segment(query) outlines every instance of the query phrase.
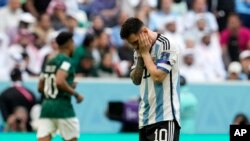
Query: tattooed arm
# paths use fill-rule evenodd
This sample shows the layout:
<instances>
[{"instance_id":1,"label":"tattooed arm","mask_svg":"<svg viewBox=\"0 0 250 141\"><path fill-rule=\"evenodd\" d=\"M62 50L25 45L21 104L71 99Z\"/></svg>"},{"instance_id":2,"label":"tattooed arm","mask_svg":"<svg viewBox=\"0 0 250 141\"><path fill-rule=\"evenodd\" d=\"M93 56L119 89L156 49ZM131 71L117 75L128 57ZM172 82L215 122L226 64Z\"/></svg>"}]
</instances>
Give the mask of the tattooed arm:
<instances>
[{"instance_id":1,"label":"tattooed arm","mask_svg":"<svg viewBox=\"0 0 250 141\"><path fill-rule=\"evenodd\" d=\"M140 85L141 83L141 81L143 73L144 66L144 62L142 57L138 57L137 60L137 62L135 67L132 71L131 70L130 77L135 85Z\"/></svg>"}]
</instances>

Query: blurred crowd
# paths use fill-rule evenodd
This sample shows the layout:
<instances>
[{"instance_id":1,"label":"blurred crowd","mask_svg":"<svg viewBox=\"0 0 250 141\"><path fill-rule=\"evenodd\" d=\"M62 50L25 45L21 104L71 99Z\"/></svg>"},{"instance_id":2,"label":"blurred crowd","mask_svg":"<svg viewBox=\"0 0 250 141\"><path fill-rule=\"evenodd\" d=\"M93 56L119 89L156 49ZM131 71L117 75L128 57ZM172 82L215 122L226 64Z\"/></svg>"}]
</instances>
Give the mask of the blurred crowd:
<instances>
[{"instance_id":1,"label":"blurred crowd","mask_svg":"<svg viewBox=\"0 0 250 141\"><path fill-rule=\"evenodd\" d=\"M72 56L75 66L76 72L78 77L128 77L130 68L133 60L133 51L127 43L120 39L120 32L121 24L129 17L134 16L139 18L151 29L165 35L170 38L175 38L178 43L181 50L181 56L180 73L190 82L218 81L229 80L250 80L250 0L1 0L0 5L0 14L1 18L0 27L0 80L9 80L9 74L13 68L20 68L24 80L33 77L37 77L50 57L57 52L57 45L54 40L58 33L62 31L71 31L74 35L75 51Z\"/></svg>"}]
</instances>

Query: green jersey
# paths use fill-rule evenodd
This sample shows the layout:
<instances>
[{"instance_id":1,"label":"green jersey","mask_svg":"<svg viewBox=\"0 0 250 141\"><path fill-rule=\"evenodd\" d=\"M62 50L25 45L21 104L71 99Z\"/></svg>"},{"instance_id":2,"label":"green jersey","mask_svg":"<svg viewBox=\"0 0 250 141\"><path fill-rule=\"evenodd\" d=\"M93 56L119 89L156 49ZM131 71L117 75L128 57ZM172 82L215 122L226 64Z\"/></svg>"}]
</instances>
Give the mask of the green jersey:
<instances>
[{"instance_id":1,"label":"green jersey","mask_svg":"<svg viewBox=\"0 0 250 141\"><path fill-rule=\"evenodd\" d=\"M75 117L75 113L73 109L73 107L71 103L71 96L69 93L59 90L56 85L56 72L60 69L65 71L69 74L66 80L70 86L71 85L73 84L75 72L74 67L70 58L63 54L59 54L54 58L52 59L47 62L43 71L41 75L45 80L44 85L44 90L45 98L43 101L42 105L41 118L66 118Z\"/></svg>"}]
</instances>

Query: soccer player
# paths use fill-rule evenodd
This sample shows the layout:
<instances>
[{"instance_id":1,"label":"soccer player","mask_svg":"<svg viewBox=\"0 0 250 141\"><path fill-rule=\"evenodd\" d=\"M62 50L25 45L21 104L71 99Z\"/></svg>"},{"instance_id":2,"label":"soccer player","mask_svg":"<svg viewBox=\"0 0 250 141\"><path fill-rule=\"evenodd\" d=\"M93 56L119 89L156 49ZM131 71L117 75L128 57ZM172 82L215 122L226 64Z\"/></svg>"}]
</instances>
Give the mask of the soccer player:
<instances>
[{"instance_id":1,"label":"soccer player","mask_svg":"<svg viewBox=\"0 0 250 141\"><path fill-rule=\"evenodd\" d=\"M179 49L178 45L174 40L152 31L144 26L143 22L137 18L129 18L122 26L120 34L121 38L127 41L131 44L134 49L134 64L131 69L130 77L135 85L140 85L140 92L141 100L139 110L139 135L140 141L179 141L180 127L179 83Z\"/></svg>"},{"instance_id":2,"label":"soccer player","mask_svg":"<svg viewBox=\"0 0 250 141\"><path fill-rule=\"evenodd\" d=\"M78 120L75 115L71 101L71 96L75 97L79 104L84 98L74 90L75 86L74 81L73 83L74 77L74 66L73 66L70 58L74 50L74 45L72 37L72 33L66 32L62 32L56 37L56 41L59 47L59 53L55 57L48 61L42 73L40 78L38 87L39 91L45 95L45 99L43 100L41 114L37 134L39 141L51 141L52 135L58 131L61 135L65 141L76 141L79 136L79 124Z\"/></svg>"}]
</instances>

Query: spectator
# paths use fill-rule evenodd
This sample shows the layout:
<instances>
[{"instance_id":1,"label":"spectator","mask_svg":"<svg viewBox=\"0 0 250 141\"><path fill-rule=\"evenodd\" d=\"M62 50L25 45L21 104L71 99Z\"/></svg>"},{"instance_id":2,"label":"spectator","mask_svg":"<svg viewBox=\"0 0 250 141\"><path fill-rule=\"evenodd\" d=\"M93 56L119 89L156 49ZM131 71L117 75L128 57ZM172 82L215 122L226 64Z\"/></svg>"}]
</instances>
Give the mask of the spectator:
<instances>
[{"instance_id":1,"label":"spectator","mask_svg":"<svg viewBox=\"0 0 250 141\"><path fill-rule=\"evenodd\" d=\"M16 43L10 46L10 48L8 50L9 54L9 58L10 62L8 63L8 67L12 69L13 68L17 65L19 65L21 70L24 72L23 79L26 79L25 75L28 74L33 75L33 73L27 68L29 63L29 57L27 53L27 47L32 45L33 38L32 34L25 30L21 30L20 32Z\"/></svg>"},{"instance_id":2,"label":"spectator","mask_svg":"<svg viewBox=\"0 0 250 141\"><path fill-rule=\"evenodd\" d=\"M123 47L119 48L118 49L118 53L120 60L130 61L128 62L132 63L133 61L133 50L128 43L125 43Z\"/></svg>"},{"instance_id":3,"label":"spectator","mask_svg":"<svg viewBox=\"0 0 250 141\"><path fill-rule=\"evenodd\" d=\"M78 0L79 9L86 12L87 17L89 18L90 16L90 12L91 0Z\"/></svg>"},{"instance_id":4,"label":"spectator","mask_svg":"<svg viewBox=\"0 0 250 141\"><path fill-rule=\"evenodd\" d=\"M250 30L241 25L241 22L239 16L236 14L231 14L228 19L227 28L221 32L221 43L223 51L223 55L225 64L227 65L232 61L239 61L239 56L240 52L246 50L250 48Z\"/></svg>"},{"instance_id":5,"label":"spectator","mask_svg":"<svg viewBox=\"0 0 250 141\"><path fill-rule=\"evenodd\" d=\"M191 36L188 36L188 34L184 36L184 40L186 49L194 49L196 45L195 40L193 36L189 37Z\"/></svg>"},{"instance_id":6,"label":"spectator","mask_svg":"<svg viewBox=\"0 0 250 141\"><path fill-rule=\"evenodd\" d=\"M98 33L103 31L105 27L104 26L104 22L101 17L97 15L98 16L94 16L92 19L92 26L89 30L90 33L98 34Z\"/></svg>"},{"instance_id":7,"label":"spectator","mask_svg":"<svg viewBox=\"0 0 250 141\"><path fill-rule=\"evenodd\" d=\"M192 8L192 4L193 0L184 0L186 1L188 10L191 10Z\"/></svg>"},{"instance_id":8,"label":"spectator","mask_svg":"<svg viewBox=\"0 0 250 141\"><path fill-rule=\"evenodd\" d=\"M218 26L215 16L211 13L206 10L206 0L193 0L192 6L192 10L191 10L184 16L185 26L186 30L188 30L195 26L196 18L197 16L202 15L204 17L205 17L207 24L208 22L209 29L213 32L217 32L218 30Z\"/></svg>"},{"instance_id":9,"label":"spectator","mask_svg":"<svg viewBox=\"0 0 250 141\"><path fill-rule=\"evenodd\" d=\"M28 125L28 113L25 107L19 106L15 108L14 113L9 116L7 120L6 126L4 130L6 132L27 132L29 128L27 125Z\"/></svg>"},{"instance_id":10,"label":"spectator","mask_svg":"<svg viewBox=\"0 0 250 141\"><path fill-rule=\"evenodd\" d=\"M185 48L185 44L183 40L183 35L182 35L178 32L177 31L177 19L174 17L173 16L169 16L167 20L166 20L164 32L165 31L163 34L167 37L172 38L174 38L177 43L179 44L180 50L183 50Z\"/></svg>"},{"instance_id":11,"label":"spectator","mask_svg":"<svg viewBox=\"0 0 250 141\"><path fill-rule=\"evenodd\" d=\"M78 0L63 0L66 6L67 13L75 13L80 11L78 3Z\"/></svg>"},{"instance_id":12,"label":"spectator","mask_svg":"<svg viewBox=\"0 0 250 141\"><path fill-rule=\"evenodd\" d=\"M245 114L241 113L240 113L236 115L233 121L233 125L249 125L249 121L247 116Z\"/></svg>"},{"instance_id":13,"label":"spectator","mask_svg":"<svg viewBox=\"0 0 250 141\"><path fill-rule=\"evenodd\" d=\"M136 13L135 14L136 17L143 21L143 24L144 22L146 26L147 25L149 24L149 16L152 8L147 1L145 1L141 0L138 6L137 6L138 8L136 9L138 9ZM149 0L148 2L150 2Z\"/></svg>"},{"instance_id":14,"label":"spectator","mask_svg":"<svg viewBox=\"0 0 250 141\"><path fill-rule=\"evenodd\" d=\"M243 73L247 75L249 81L250 79L250 51L248 50L244 51L240 54L240 60L242 67Z\"/></svg>"},{"instance_id":15,"label":"spectator","mask_svg":"<svg viewBox=\"0 0 250 141\"><path fill-rule=\"evenodd\" d=\"M54 7L59 4L62 5L66 6L65 7L65 12L68 13L76 13L80 12L84 13L84 11L80 11L79 6L77 1L79 0L52 0L49 4L49 5L46 11L50 14L54 12Z\"/></svg>"},{"instance_id":16,"label":"spectator","mask_svg":"<svg viewBox=\"0 0 250 141\"><path fill-rule=\"evenodd\" d=\"M121 60L117 63L115 63L115 70L117 73L119 77L129 77L130 69L133 63L133 50L128 43L125 42L125 45L123 47L119 48L118 49L118 58Z\"/></svg>"},{"instance_id":17,"label":"spectator","mask_svg":"<svg viewBox=\"0 0 250 141\"><path fill-rule=\"evenodd\" d=\"M121 61L117 63L115 63L115 68L114 68L117 73L118 77L122 77L126 78L124 77L129 78L130 76L130 70L133 63L130 62L132 61L121 60L123 61Z\"/></svg>"},{"instance_id":18,"label":"spectator","mask_svg":"<svg viewBox=\"0 0 250 141\"><path fill-rule=\"evenodd\" d=\"M121 3L122 7L121 5L121 10L124 11L126 11L126 14L130 17L134 17L136 13L136 10L138 9L136 9L139 5L141 1L142 0L122 0Z\"/></svg>"},{"instance_id":19,"label":"spectator","mask_svg":"<svg viewBox=\"0 0 250 141\"><path fill-rule=\"evenodd\" d=\"M81 68L80 66L81 66L80 64L81 60L84 56L86 54L91 54L93 57L93 49L96 48L97 45L96 36L93 34L88 33L85 38L82 44L82 46L81 46L74 51L73 55L73 59L75 66L76 72L80 72Z\"/></svg>"},{"instance_id":20,"label":"spectator","mask_svg":"<svg viewBox=\"0 0 250 141\"><path fill-rule=\"evenodd\" d=\"M174 4L173 5L172 10L180 15L182 15L186 13L188 9L188 7L186 1L187 0L174 0Z\"/></svg>"},{"instance_id":21,"label":"spectator","mask_svg":"<svg viewBox=\"0 0 250 141\"><path fill-rule=\"evenodd\" d=\"M206 80L205 77L205 75L202 69L202 65L201 67L197 62L197 59L195 55L196 55L195 50L191 48L187 48L189 49L184 50L182 54L183 56L183 63L180 67L180 74L184 77L185 77L188 82L202 82ZM196 75L191 75L194 74Z\"/></svg>"},{"instance_id":22,"label":"spectator","mask_svg":"<svg viewBox=\"0 0 250 141\"><path fill-rule=\"evenodd\" d=\"M10 71L10 69L6 64L10 63L9 62L8 50L9 40L8 36L3 32L0 32L0 69L1 67L0 74L0 79L3 80L9 80L9 76L8 75Z\"/></svg>"},{"instance_id":23,"label":"spectator","mask_svg":"<svg viewBox=\"0 0 250 141\"><path fill-rule=\"evenodd\" d=\"M105 54L103 53L111 51L112 48L109 34L104 30L102 32L101 30L98 34L97 32L97 43L98 49L100 53L100 55ZM115 49L114 50L115 52Z\"/></svg>"},{"instance_id":24,"label":"spectator","mask_svg":"<svg viewBox=\"0 0 250 141\"><path fill-rule=\"evenodd\" d=\"M103 77L110 78L117 77L116 72L114 70L114 65L112 61L112 54L109 52L105 52L102 56L101 64L99 66L98 71L98 75L99 77Z\"/></svg>"},{"instance_id":25,"label":"spectator","mask_svg":"<svg viewBox=\"0 0 250 141\"><path fill-rule=\"evenodd\" d=\"M23 11L22 12L21 7L20 0L9 0L8 3L8 5L4 7L0 8L0 15L2 15L1 18L2 18L0 24L0 30L1 32L5 32L13 28L16 28L17 27L19 23L19 19L20 15Z\"/></svg>"},{"instance_id":26,"label":"spectator","mask_svg":"<svg viewBox=\"0 0 250 141\"><path fill-rule=\"evenodd\" d=\"M44 38L35 33L33 34L32 34L27 31L21 31L20 35L19 36L18 42L12 45L9 49L11 63L9 64L12 68L17 64L22 66L20 66L21 68L20 69L27 73L28 76L38 76L39 72L40 73L42 65L44 58L51 50L49 47L45 47L46 44L45 43Z\"/></svg>"},{"instance_id":27,"label":"spectator","mask_svg":"<svg viewBox=\"0 0 250 141\"><path fill-rule=\"evenodd\" d=\"M32 28L34 22L35 24L35 19L31 14L26 12L27 13L24 13L20 14L18 27L14 28L11 29L7 31L7 33L10 39L10 44L13 44L17 42L17 38L20 38L18 37L20 33L24 31L31 32Z\"/></svg>"},{"instance_id":28,"label":"spectator","mask_svg":"<svg viewBox=\"0 0 250 141\"><path fill-rule=\"evenodd\" d=\"M36 21L35 17L33 17L30 13L26 12L25 12L21 14L19 18L20 18L20 22L18 28L21 29L26 29L30 31L31 31L31 27L33 27L33 25Z\"/></svg>"},{"instance_id":29,"label":"spectator","mask_svg":"<svg viewBox=\"0 0 250 141\"><path fill-rule=\"evenodd\" d=\"M199 58L199 62L198 62L202 67L206 77L207 82L208 81L220 81L225 79L226 75L222 58L221 53L221 48L218 40L214 39L212 35L215 33L206 32L201 36L202 38L201 43L197 45L196 50L197 48L197 58Z\"/></svg>"},{"instance_id":30,"label":"spectator","mask_svg":"<svg viewBox=\"0 0 250 141\"><path fill-rule=\"evenodd\" d=\"M38 76L41 71L42 66L45 56L49 54L51 52L51 48L48 46L46 46L46 42L43 36L39 35L35 33L33 35L33 44L29 44L26 48L25 50L30 59L28 65L28 70L32 71L31 72L30 76Z\"/></svg>"},{"instance_id":31,"label":"spectator","mask_svg":"<svg viewBox=\"0 0 250 141\"><path fill-rule=\"evenodd\" d=\"M119 23L118 25L113 27L112 30L111 39L112 45L113 45L118 48L121 47L125 46L124 45L124 41L120 38L120 34L121 26L123 23L124 22L128 19L128 15L124 12L121 12L119 16L118 23Z\"/></svg>"},{"instance_id":32,"label":"spectator","mask_svg":"<svg viewBox=\"0 0 250 141\"><path fill-rule=\"evenodd\" d=\"M157 11L152 11L149 16L149 28L153 30L160 31L162 31L165 27L166 20L168 20L168 17L171 16L175 16L177 19L177 30L180 31L182 30L180 18L177 14L173 12L171 8L173 3L173 0L159 0L157 6Z\"/></svg>"},{"instance_id":33,"label":"spectator","mask_svg":"<svg viewBox=\"0 0 250 141\"><path fill-rule=\"evenodd\" d=\"M39 36L45 38L42 40L45 40L47 45L48 43L49 45L48 38L52 33L53 35L54 29L52 27L51 20L49 15L45 13L45 14L40 15L38 18L38 20L35 27L34 28L34 32L38 34Z\"/></svg>"},{"instance_id":34,"label":"spectator","mask_svg":"<svg viewBox=\"0 0 250 141\"><path fill-rule=\"evenodd\" d=\"M235 11L235 0L207 0L208 6L208 10L214 14L217 19L217 20L219 27L219 31L221 31L226 28L227 19L230 13L231 13Z\"/></svg>"},{"instance_id":35,"label":"spectator","mask_svg":"<svg viewBox=\"0 0 250 141\"><path fill-rule=\"evenodd\" d=\"M39 18L39 16L45 13L46 13L46 11L49 5L52 0L27 0L25 4L25 9L31 13L34 17Z\"/></svg>"},{"instance_id":36,"label":"spectator","mask_svg":"<svg viewBox=\"0 0 250 141\"><path fill-rule=\"evenodd\" d=\"M240 63L238 62L231 62L228 67L228 73L227 80L247 80L247 76L243 74L242 73L242 67Z\"/></svg>"},{"instance_id":37,"label":"spectator","mask_svg":"<svg viewBox=\"0 0 250 141\"><path fill-rule=\"evenodd\" d=\"M98 77L98 75L97 70L95 66L94 61L92 54L86 53L88 54L86 54L81 58L80 63L80 68L77 72L76 70L77 76L82 77Z\"/></svg>"},{"instance_id":38,"label":"spectator","mask_svg":"<svg viewBox=\"0 0 250 141\"><path fill-rule=\"evenodd\" d=\"M198 101L194 94L191 92L187 84L185 77L181 76L180 77L180 84L181 88L180 91L181 109L182 130L181 129L182 133L195 133L196 131L196 118L198 107Z\"/></svg>"},{"instance_id":39,"label":"spectator","mask_svg":"<svg viewBox=\"0 0 250 141\"><path fill-rule=\"evenodd\" d=\"M56 1L55 5L53 5L51 13L49 13L51 17L52 25L53 29L55 29L57 31L66 27L67 23L66 5L65 5L63 1Z\"/></svg>"},{"instance_id":40,"label":"spectator","mask_svg":"<svg viewBox=\"0 0 250 141\"><path fill-rule=\"evenodd\" d=\"M120 6L119 1L115 0L93 0L90 7L90 17L94 17L95 16L100 15L103 21L104 21L104 25L108 27L111 27L117 24L119 12L120 10Z\"/></svg>"},{"instance_id":41,"label":"spectator","mask_svg":"<svg viewBox=\"0 0 250 141\"><path fill-rule=\"evenodd\" d=\"M205 35L203 34L210 31L209 26L207 24L205 17L202 15L198 15L195 19L195 23L194 27L193 27L185 33L187 33L191 35L189 36L194 36L196 40L195 39L196 44L200 44L202 40L202 36ZM219 40L217 35L216 34L212 34L213 38L217 38L215 39Z\"/></svg>"},{"instance_id":42,"label":"spectator","mask_svg":"<svg viewBox=\"0 0 250 141\"><path fill-rule=\"evenodd\" d=\"M78 27L78 18L75 13L72 13L67 16L67 20L66 31L68 31L72 33L73 33L73 38L75 46L75 47L79 47L83 41L84 35L84 31L83 31L79 28Z\"/></svg>"},{"instance_id":43,"label":"spectator","mask_svg":"<svg viewBox=\"0 0 250 141\"><path fill-rule=\"evenodd\" d=\"M36 100L34 94L28 89L22 85L22 76L21 72L18 68L14 68L11 72L10 76L13 83L13 86L10 87L3 91L0 96L0 106L3 117L6 122L10 116L14 113L16 108L19 106L23 106L28 112L29 113L33 105L34 106L36 102ZM28 131L31 131L31 129L30 125L28 125ZM28 123L27 121L27 124L30 124Z\"/></svg>"}]
</instances>

